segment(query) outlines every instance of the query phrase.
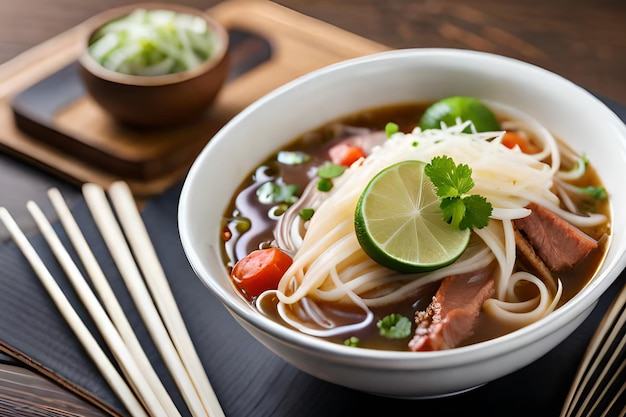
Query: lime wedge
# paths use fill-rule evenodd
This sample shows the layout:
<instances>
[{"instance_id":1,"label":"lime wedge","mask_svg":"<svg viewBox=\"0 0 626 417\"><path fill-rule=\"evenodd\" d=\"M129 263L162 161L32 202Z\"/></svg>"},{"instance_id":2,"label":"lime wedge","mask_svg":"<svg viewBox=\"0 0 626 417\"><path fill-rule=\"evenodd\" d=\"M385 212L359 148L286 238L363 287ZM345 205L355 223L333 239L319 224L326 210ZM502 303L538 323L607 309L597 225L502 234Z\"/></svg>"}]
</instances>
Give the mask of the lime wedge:
<instances>
[{"instance_id":1,"label":"lime wedge","mask_svg":"<svg viewBox=\"0 0 626 417\"><path fill-rule=\"evenodd\" d=\"M463 122L471 120L477 132L492 131L500 130L500 126L493 112L482 102L478 99L473 97L457 96L453 96L437 101L427 108L420 121L420 127L422 130L433 129L440 129L442 120L448 126L455 125L458 117ZM469 129L464 130L469 133Z\"/></svg>"},{"instance_id":2,"label":"lime wedge","mask_svg":"<svg viewBox=\"0 0 626 417\"><path fill-rule=\"evenodd\" d=\"M362 248L373 260L386 267L403 272L423 272L439 268L451 264L461 255L470 242L470 229L461 230L453 228L444 220L439 198L435 192L435 187L424 172L425 162L410 160L391 165L379 172L369 183L360 196L355 212L355 229L357 238Z\"/></svg>"}]
</instances>

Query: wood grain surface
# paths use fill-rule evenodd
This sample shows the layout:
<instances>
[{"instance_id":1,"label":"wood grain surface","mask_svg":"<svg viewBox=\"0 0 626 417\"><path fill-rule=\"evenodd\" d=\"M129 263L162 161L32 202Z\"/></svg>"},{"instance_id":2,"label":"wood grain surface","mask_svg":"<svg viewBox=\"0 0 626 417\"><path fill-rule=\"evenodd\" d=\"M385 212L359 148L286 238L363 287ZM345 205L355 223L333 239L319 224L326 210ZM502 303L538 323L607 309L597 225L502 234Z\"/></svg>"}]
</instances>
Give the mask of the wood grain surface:
<instances>
[{"instance_id":1,"label":"wood grain surface","mask_svg":"<svg viewBox=\"0 0 626 417\"><path fill-rule=\"evenodd\" d=\"M407 0L278 0L280 4L394 48L419 47L449 47L481 50L518 58L541 66L557 73L592 91L622 103L626 103L626 3L622 0ZM99 11L134 2L127 0L2 0L0 7L0 63L78 24ZM219 2L212 0L180 0L176 2L208 9Z\"/></svg>"},{"instance_id":2,"label":"wood grain surface","mask_svg":"<svg viewBox=\"0 0 626 417\"><path fill-rule=\"evenodd\" d=\"M591 91L626 105L626 2L622 0L461 0L279 0L277 3L393 48L424 47L447 47L479 50L501 54L536 64L563 76ZM77 25L94 14L109 8L137 2L126 0L0 0L0 63L10 65L11 60L31 48ZM0 354L0 415L9 417L22 416L71 416L104 417L104 413L28 368ZM7 204L7 191L17 190L9 204L18 200L22 205L27 199L14 186L19 181L13 178L25 168L0 154L1 173L0 192ZM176 2L206 9L218 4L216 0L180 0ZM40 173L28 173L47 184L57 185L58 181Z\"/></svg>"}]
</instances>

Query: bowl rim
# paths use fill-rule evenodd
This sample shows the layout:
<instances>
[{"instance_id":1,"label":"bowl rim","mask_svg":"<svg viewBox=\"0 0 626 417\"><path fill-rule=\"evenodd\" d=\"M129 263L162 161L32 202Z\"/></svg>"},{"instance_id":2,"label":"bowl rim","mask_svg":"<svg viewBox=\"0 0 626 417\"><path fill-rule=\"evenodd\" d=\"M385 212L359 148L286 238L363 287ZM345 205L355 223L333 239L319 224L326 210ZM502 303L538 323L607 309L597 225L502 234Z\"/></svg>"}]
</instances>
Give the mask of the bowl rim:
<instances>
[{"instance_id":1,"label":"bowl rim","mask_svg":"<svg viewBox=\"0 0 626 417\"><path fill-rule=\"evenodd\" d=\"M96 77L111 82L120 84L142 86L160 86L173 84L201 76L220 64L227 56L229 44L229 36L226 28L206 11L186 5L175 3L151 2L142 2L108 9L89 18L81 25L83 38L82 51L78 59L79 64ZM206 60L194 67L186 70L163 75L149 76L144 76L120 73L106 68L94 59L88 51L88 47L94 34L107 23L125 16L138 9L157 10L168 10L200 17L206 21L211 31L215 34L216 44L215 52Z\"/></svg>"},{"instance_id":2,"label":"bowl rim","mask_svg":"<svg viewBox=\"0 0 626 417\"><path fill-rule=\"evenodd\" d=\"M335 63L303 75L277 88L258 99L244 109L223 126L212 138L198 156L190 168L181 190L178 208L179 233L186 257L198 277L236 318L244 321L273 338L280 338L282 343L294 346L305 346L308 351L321 355L331 353L353 360L377 360L368 366L381 368L391 366L406 369L428 369L453 366L467 362L468 353L476 362L503 355L543 338L565 326L574 318L591 312L599 298L626 268L626 245L620 249L620 256L616 256L608 263L604 260L602 280L598 275L572 299L546 317L512 332L493 339L451 349L431 352L389 351L363 348L355 349L298 332L263 316L235 301L234 287L227 289L212 284L205 274L188 232L191 226L185 217L192 187L192 181L197 181L195 174L213 148L226 138L230 130L258 108L298 87L330 72L347 69L373 61L398 58L407 55L438 56L450 56L456 59L470 58L491 62L495 60L521 68L527 73L535 73L550 78L551 82L576 89L579 94L600 108L606 116L607 122L626 138L626 126L616 114L594 95L566 78L539 66L518 59L486 52L452 48L404 48L380 52ZM604 275L613 275L612 280Z\"/></svg>"}]
</instances>

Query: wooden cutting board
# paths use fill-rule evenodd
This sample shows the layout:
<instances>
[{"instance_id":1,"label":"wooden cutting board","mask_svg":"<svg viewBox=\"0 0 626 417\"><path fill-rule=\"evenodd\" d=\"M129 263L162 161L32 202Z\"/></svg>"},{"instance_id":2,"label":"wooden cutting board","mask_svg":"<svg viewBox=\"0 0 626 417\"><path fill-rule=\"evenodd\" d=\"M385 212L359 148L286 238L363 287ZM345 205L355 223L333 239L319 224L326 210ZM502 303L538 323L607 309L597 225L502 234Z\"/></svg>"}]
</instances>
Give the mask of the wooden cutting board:
<instances>
[{"instance_id":1,"label":"wooden cutting board","mask_svg":"<svg viewBox=\"0 0 626 417\"><path fill-rule=\"evenodd\" d=\"M268 1L248 0L234 0L223 2L207 11L224 25L231 35L231 74L215 105L198 120L177 128L154 130L136 130L117 124L85 93L77 72L76 64L86 27L80 25L28 51L0 67L0 150L40 167L73 183L94 182L105 186L117 179L125 179L138 197L149 197L160 193L182 178L201 149L227 121L253 101L277 87L312 70L343 60L385 50L384 46Z\"/></svg>"}]
</instances>

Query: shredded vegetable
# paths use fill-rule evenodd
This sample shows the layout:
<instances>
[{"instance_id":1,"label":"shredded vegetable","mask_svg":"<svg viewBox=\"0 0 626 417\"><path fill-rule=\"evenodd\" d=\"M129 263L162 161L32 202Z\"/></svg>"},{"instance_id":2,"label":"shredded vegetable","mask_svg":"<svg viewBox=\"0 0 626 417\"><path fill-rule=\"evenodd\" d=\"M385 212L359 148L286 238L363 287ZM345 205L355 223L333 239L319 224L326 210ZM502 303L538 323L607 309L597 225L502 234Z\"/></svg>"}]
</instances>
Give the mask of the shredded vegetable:
<instances>
[{"instance_id":1,"label":"shredded vegetable","mask_svg":"<svg viewBox=\"0 0 626 417\"><path fill-rule=\"evenodd\" d=\"M90 43L89 52L95 60L110 70L131 75L150 76L164 75L187 70L199 65L212 55L215 47L214 36L206 21L198 16L166 10L155 10L137 9L128 15L107 24L97 31Z\"/></svg>"}]
</instances>

